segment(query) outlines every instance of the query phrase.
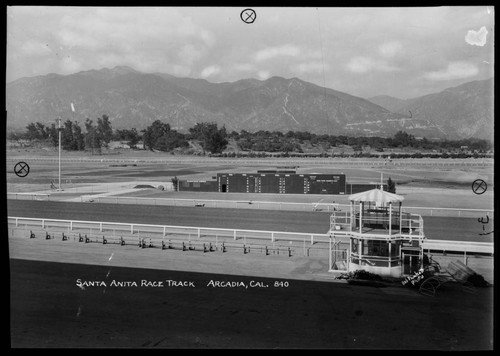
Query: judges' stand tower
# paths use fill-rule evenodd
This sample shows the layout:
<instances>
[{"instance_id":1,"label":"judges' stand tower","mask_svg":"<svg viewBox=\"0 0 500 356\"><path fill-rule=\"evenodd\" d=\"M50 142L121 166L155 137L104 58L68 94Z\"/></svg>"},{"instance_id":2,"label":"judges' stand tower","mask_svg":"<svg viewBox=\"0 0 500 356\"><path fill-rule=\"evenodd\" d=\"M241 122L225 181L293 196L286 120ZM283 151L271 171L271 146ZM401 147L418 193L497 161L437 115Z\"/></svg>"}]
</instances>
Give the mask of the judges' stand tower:
<instances>
[{"instance_id":1,"label":"judges' stand tower","mask_svg":"<svg viewBox=\"0 0 500 356\"><path fill-rule=\"evenodd\" d=\"M330 271L339 271L346 272L358 270L362 270L384 276L399 277L412 274L420 269L423 263L423 254L422 243L425 238L423 228L423 220L421 215L403 212L402 207L403 197L380 189L373 189L349 196L350 204L350 211L334 211L330 218Z\"/></svg>"}]
</instances>

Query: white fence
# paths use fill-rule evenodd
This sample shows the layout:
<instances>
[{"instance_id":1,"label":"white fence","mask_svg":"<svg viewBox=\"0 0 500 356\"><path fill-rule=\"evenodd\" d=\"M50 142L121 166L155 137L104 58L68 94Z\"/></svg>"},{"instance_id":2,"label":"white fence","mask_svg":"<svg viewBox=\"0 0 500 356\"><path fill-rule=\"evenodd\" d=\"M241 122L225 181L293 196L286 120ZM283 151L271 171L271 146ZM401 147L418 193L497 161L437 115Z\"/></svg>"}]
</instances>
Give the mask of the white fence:
<instances>
[{"instance_id":1,"label":"white fence","mask_svg":"<svg viewBox=\"0 0 500 356\"><path fill-rule=\"evenodd\" d=\"M165 206L185 206L190 207L194 206L216 208L249 209L282 210L280 211L317 211L330 212L342 210L343 211L351 209L349 204L325 203L302 203L288 202L254 201L215 200L195 199L175 199L157 198L105 196L105 197L82 196L81 201L103 203L126 204L137 204ZM440 207L404 207L403 212L413 213L424 216L463 217L477 217L486 214L493 217L493 210L483 209L442 208Z\"/></svg>"},{"instance_id":2,"label":"white fence","mask_svg":"<svg viewBox=\"0 0 500 356\"><path fill-rule=\"evenodd\" d=\"M315 243L329 241L329 234L323 234L254 230L215 228L183 226L140 224L87 221L15 217L8 217L8 224L17 228L34 229L66 231L70 232L74 231L92 234L105 232L114 236L122 234L133 235L139 238L154 235L163 239L170 235L181 235L199 238L203 237L230 238L234 240L242 240L251 239L268 240L272 243L279 241L292 241L303 242L308 241L311 245Z\"/></svg>"},{"instance_id":3,"label":"white fence","mask_svg":"<svg viewBox=\"0 0 500 356\"><path fill-rule=\"evenodd\" d=\"M201 207L218 208L245 209L256 209L290 211L309 211L328 212L349 210L349 204L325 203L305 203L283 202L261 201L210 200L202 199L181 199L111 196L81 195L80 202L93 202L98 203L144 205L167 206ZM486 215L493 217L494 210L485 209L451 208L431 207L404 207L403 212L413 213L423 216L462 217L468 217L475 218ZM51 200L50 194L27 193L7 193L7 198L17 200Z\"/></svg>"},{"instance_id":4,"label":"white fence","mask_svg":"<svg viewBox=\"0 0 500 356\"><path fill-rule=\"evenodd\" d=\"M105 232L107 236L116 236L121 234L132 235L138 238L155 236L162 239L168 238L168 235L179 235L188 236L188 239L206 237L215 238L216 243L218 238L229 238L233 240L242 240L251 239L268 241L272 243L277 241L304 242L308 241L311 245L317 243L330 243L329 234L319 234L273 231L232 229L161 225L139 224L105 222L69 220L44 219L17 217L8 217L8 223L10 227L30 229L41 229L46 231L53 230L94 234ZM422 246L424 250L448 252L479 253L494 255L494 243L466 241L434 240L425 239Z\"/></svg>"},{"instance_id":5,"label":"white fence","mask_svg":"<svg viewBox=\"0 0 500 356\"><path fill-rule=\"evenodd\" d=\"M422 244L423 249L426 250L447 252L455 252L453 251L468 253L478 253L489 254L493 255L494 251L494 243L479 242L463 241L439 240L424 240Z\"/></svg>"}]
</instances>

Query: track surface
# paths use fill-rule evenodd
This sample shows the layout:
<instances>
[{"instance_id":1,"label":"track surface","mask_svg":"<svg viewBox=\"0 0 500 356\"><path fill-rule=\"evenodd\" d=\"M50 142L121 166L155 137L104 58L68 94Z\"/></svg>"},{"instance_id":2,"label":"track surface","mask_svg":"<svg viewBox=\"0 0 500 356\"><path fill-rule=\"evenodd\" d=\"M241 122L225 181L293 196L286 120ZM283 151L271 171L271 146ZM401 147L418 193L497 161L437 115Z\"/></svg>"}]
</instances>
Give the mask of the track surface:
<instances>
[{"instance_id":1,"label":"track surface","mask_svg":"<svg viewBox=\"0 0 500 356\"><path fill-rule=\"evenodd\" d=\"M444 287L435 298L428 298L402 287L379 288L306 281L289 281L289 287L273 287L276 279L228 276L210 274L152 270L28 261L12 259L10 263L11 275L11 341L13 347L110 347L133 348L149 347L164 348L298 348L476 350L493 349L492 288L480 289L478 295L467 294L452 286ZM211 280L249 283L252 279L270 287L264 288L213 288L207 285ZM139 287L142 279L153 281L192 281L195 287ZM87 287L83 289L76 285L77 279L84 281L105 281L106 287ZM138 287L109 287L112 281L137 281Z\"/></svg>"},{"instance_id":2,"label":"track surface","mask_svg":"<svg viewBox=\"0 0 500 356\"><path fill-rule=\"evenodd\" d=\"M9 216L55 219L82 220L169 225L192 226L239 229L279 231L314 233L326 233L329 228L329 220L330 214L325 212L305 212L233 209L223 209L184 207L158 206L55 202L11 200L7 200L7 212ZM430 239L464 241L487 242L493 242L493 234L481 236L482 226L476 218L424 217L424 230L426 237ZM489 228L493 229L493 220L489 220Z\"/></svg>"}]
</instances>

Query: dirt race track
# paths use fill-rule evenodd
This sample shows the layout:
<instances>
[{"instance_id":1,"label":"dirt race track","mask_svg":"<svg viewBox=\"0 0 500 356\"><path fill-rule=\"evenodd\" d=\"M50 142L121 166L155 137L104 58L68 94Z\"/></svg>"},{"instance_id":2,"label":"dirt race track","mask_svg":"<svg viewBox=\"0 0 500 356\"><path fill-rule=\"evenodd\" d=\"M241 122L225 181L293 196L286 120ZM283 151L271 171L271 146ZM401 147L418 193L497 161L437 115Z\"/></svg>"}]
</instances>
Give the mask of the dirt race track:
<instances>
[{"instance_id":1,"label":"dirt race track","mask_svg":"<svg viewBox=\"0 0 500 356\"><path fill-rule=\"evenodd\" d=\"M11 342L13 347L187 348L293 348L457 350L487 350L493 348L493 314L491 310L493 295L491 288L481 289L478 295L465 293L451 285L434 298L425 297L405 288L380 288L330 283L288 280L288 287L275 286L275 281L286 282L278 279L227 276L210 274L84 265L29 261L12 259L10 263L11 275ZM213 288L211 280L230 282L241 287ZM150 281L163 281L164 287L141 287L141 279ZM78 281L104 281L107 286L77 286ZM111 286L112 280L135 282L138 286L119 287ZM167 280L190 282L194 287L167 286ZM260 283L252 288L251 281Z\"/></svg>"},{"instance_id":2,"label":"dirt race track","mask_svg":"<svg viewBox=\"0 0 500 356\"><path fill-rule=\"evenodd\" d=\"M216 209L187 207L153 206L57 202L37 201L7 200L7 210L9 216L55 219L82 220L117 222L170 225L196 226L220 228L259 230L300 232L313 233L326 233L329 228L329 221L330 213L324 212L299 212L255 210ZM424 231L428 239L464 241L492 242L492 235L479 235L482 231L476 219L470 218L424 217ZM489 224L494 225L493 218Z\"/></svg>"},{"instance_id":3,"label":"dirt race track","mask_svg":"<svg viewBox=\"0 0 500 356\"><path fill-rule=\"evenodd\" d=\"M446 284L434 298L421 295L415 291L401 286L388 285L384 287L359 286L343 283L262 277L249 274L220 274L142 268L129 264L129 268L103 263L114 256L108 249L99 249L100 253L92 253L99 247L93 244L83 245L86 260L101 261L82 263L77 258L71 259L73 248L66 255L65 263L37 261L33 258L19 259L41 253L29 238L10 245L17 253L10 258L11 342L12 347L97 348L282 348L437 350L489 350L493 348L493 288L481 288L476 295L463 292L458 285ZM47 218L207 226L325 233L328 228L329 213L234 210L230 209L203 209L191 207L163 207L104 204L7 200L8 215ZM425 231L429 238L457 239L460 235L469 240L478 233L476 219L426 217ZM291 262L280 265L276 258L272 263L259 265L259 269L302 268ZM240 286L213 288L209 281L229 282ZM190 282L194 287L168 286L167 280ZM203 264L203 258L214 258L208 254L197 262L194 255L183 263ZM141 286L142 280L163 283L161 287ZM99 286L77 285L79 281L102 281ZM113 282L136 282L118 288ZM57 241L35 240L40 246ZM136 252L162 254L161 250L154 251L140 250ZM115 249L115 259L120 259L120 252ZM318 270L325 271L325 265L318 265ZM264 257L255 257L254 264Z\"/></svg>"}]
</instances>

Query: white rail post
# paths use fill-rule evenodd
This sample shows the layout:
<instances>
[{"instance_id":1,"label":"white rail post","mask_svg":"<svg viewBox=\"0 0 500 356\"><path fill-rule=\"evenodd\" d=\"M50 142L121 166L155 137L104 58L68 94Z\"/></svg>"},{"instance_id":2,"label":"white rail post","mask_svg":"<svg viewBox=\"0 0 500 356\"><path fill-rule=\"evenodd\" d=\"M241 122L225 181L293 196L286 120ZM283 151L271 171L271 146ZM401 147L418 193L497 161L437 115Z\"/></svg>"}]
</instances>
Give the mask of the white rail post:
<instances>
[{"instance_id":1,"label":"white rail post","mask_svg":"<svg viewBox=\"0 0 500 356\"><path fill-rule=\"evenodd\" d=\"M103 231L102 226L102 222L99 223L100 232L102 232Z\"/></svg>"},{"instance_id":2,"label":"white rail post","mask_svg":"<svg viewBox=\"0 0 500 356\"><path fill-rule=\"evenodd\" d=\"M72 223L74 222L70 221L70 231L74 230L73 229L73 224Z\"/></svg>"},{"instance_id":3,"label":"white rail post","mask_svg":"<svg viewBox=\"0 0 500 356\"><path fill-rule=\"evenodd\" d=\"M166 235L166 226L163 226L163 237L167 236Z\"/></svg>"},{"instance_id":4,"label":"white rail post","mask_svg":"<svg viewBox=\"0 0 500 356\"><path fill-rule=\"evenodd\" d=\"M42 229L46 228L45 227L44 219L42 219Z\"/></svg>"},{"instance_id":5,"label":"white rail post","mask_svg":"<svg viewBox=\"0 0 500 356\"><path fill-rule=\"evenodd\" d=\"M238 239L237 238L236 230L234 230L234 240Z\"/></svg>"},{"instance_id":6,"label":"white rail post","mask_svg":"<svg viewBox=\"0 0 500 356\"><path fill-rule=\"evenodd\" d=\"M332 270L332 238L330 235L329 242L329 271Z\"/></svg>"},{"instance_id":7,"label":"white rail post","mask_svg":"<svg viewBox=\"0 0 500 356\"><path fill-rule=\"evenodd\" d=\"M272 232L271 235L271 239L274 244L275 239L274 238L274 232Z\"/></svg>"},{"instance_id":8,"label":"white rail post","mask_svg":"<svg viewBox=\"0 0 500 356\"><path fill-rule=\"evenodd\" d=\"M131 226L131 234L135 233L134 232L133 228L133 224L129 225Z\"/></svg>"},{"instance_id":9,"label":"white rail post","mask_svg":"<svg viewBox=\"0 0 500 356\"><path fill-rule=\"evenodd\" d=\"M314 236L315 235L311 234L311 245L315 244L314 243Z\"/></svg>"},{"instance_id":10,"label":"white rail post","mask_svg":"<svg viewBox=\"0 0 500 356\"><path fill-rule=\"evenodd\" d=\"M200 228L198 228L197 231L198 238L200 238Z\"/></svg>"},{"instance_id":11,"label":"white rail post","mask_svg":"<svg viewBox=\"0 0 500 356\"><path fill-rule=\"evenodd\" d=\"M18 220L17 216L15 220L16 224L16 227L18 227Z\"/></svg>"}]
</instances>

